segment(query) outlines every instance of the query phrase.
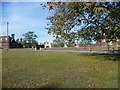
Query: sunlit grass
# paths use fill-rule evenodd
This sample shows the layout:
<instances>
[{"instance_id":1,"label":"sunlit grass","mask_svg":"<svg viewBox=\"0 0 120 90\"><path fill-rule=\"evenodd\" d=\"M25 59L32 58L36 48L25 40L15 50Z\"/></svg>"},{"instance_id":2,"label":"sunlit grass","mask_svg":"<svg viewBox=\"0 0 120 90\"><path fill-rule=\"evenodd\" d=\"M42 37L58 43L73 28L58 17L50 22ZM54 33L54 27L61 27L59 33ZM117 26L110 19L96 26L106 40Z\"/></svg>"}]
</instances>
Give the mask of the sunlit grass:
<instances>
[{"instance_id":1,"label":"sunlit grass","mask_svg":"<svg viewBox=\"0 0 120 90\"><path fill-rule=\"evenodd\" d=\"M23 52L7 51L9 52L4 51L3 54L2 68L3 70L3 88L8 88L6 87L15 88L39 88L43 87L44 88L48 87L55 88L117 88L118 86L118 64L119 56L99 55L84 54L72 53L56 53L36 52Z\"/></svg>"}]
</instances>

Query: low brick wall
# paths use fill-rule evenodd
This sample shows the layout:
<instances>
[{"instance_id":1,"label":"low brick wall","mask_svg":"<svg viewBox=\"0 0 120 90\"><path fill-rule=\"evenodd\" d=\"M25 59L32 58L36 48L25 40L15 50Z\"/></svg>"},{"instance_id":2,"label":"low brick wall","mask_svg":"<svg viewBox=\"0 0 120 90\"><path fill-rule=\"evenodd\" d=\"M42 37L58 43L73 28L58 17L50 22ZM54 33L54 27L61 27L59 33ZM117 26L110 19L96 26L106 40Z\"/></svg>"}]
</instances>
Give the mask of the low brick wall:
<instances>
[{"instance_id":1,"label":"low brick wall","mask_svg":"<svg viewBox=\"0 0 120 90\"><path fill-rule=\"evenodd\" d=\"M73 50L71 49L77 49L79 48L72 47L64 48L60 47L58 48L52 47L54 48L47 48L47 50L64 50L62 49L67 50L71 50L69 49ZM96 50L107 50L108 48L108 47L91 47L91 49ZM80 47L79 49L82 50L89 50L89 47ZM109 47L110 50L111 49L112 51L113 48L117 50L120 50L120 48L118 47Z\"/></svg>"},{"instance_id":2,"label":"low brick wall","mask_svg":"<svg viewBox=\"0 0 120 90\"><path fill-rule=\"evenodd\" d=\"M50 48L46 48L46 50L77 50L79 48L71 47L65 48L59 47L55 48L57 47L54 47ZM92 50L107 50L108 48L108 47L95 47L91 47ZM13 49L9 49L12 50L35 50L35 48L11 48ZM89 47L80 47L79 50L89 50ZM113 48L116 50L120 50L120 47L109 47L110 48L109 49L113 50ZM45 48L42 48L42 50L45 50ZM3 50L5 50L4 48Z\"/></svg>"}]
</instances>

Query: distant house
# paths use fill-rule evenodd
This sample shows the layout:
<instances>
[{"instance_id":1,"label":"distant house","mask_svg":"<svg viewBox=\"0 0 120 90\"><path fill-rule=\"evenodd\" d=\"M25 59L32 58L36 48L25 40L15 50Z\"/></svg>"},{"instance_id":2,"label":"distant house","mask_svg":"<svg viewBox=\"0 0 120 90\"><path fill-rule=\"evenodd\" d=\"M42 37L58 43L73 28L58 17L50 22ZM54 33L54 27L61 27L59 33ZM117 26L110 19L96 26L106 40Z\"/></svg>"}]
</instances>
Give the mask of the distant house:
<instances>
[{"instance_id":1,"label":"distant house","mask_svg":"<svg viewBox=\"0 0 120 90\"><path fill-rule=\"evenodd\" d=\"M102 40L97 42L97 45L103 47L107 47L107 45L113 46L116 47L120 47L120 39L117 39L117 40L113 42L111 40L108 44L106 41L106 39L104 39Z\"/></svg>"},{"instance_id":2,"label":"distant house","mask_svg":"<svg viewBox=\"0 0 120 90\"><path fill-rule=\"evenodd\" d=\"M0 36L0 47L3 48L8 48L6 47L13 48L23 48L23 46L21 42L14 41L16 40L14 39L15 35L13 33L11 37L9 36Z\"/></svg>"},{"instance_id":3,"label":"distant house","mask_svg":"<svg viewBox=\"0 0 120 90\"><path fill-rule=\"evenodd\" d=\"M51 43L49 42L44 42L44 47L47 48L51 48Z\"/></svg>"},{"instance_id":4,"label":"distant house","mask_svg":"<svg viewBox=\"0 0 120 90\"><path fill-rule=\"evenodd\" d=\"M40 45L36 45L35 50L39 50L39 49L43 48L47 49L45 48L51 48L51 43L49 42L43 42L45 43L40 43Z\"/></svg>"}]
</instances>

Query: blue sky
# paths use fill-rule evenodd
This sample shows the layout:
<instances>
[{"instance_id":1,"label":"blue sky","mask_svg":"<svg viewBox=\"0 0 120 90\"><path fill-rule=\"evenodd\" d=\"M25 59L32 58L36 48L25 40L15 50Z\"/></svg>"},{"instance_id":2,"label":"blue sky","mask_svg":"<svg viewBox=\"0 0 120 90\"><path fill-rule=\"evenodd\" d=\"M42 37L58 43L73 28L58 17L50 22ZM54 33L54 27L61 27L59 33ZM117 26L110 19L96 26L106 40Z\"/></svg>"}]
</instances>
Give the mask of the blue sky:
<instances>
[{"instance_id":1,"label":"blue sky","mask_svg":"<svg viewBox=\"0 0 120 90\"><path fill-rule=\"evenodd\" d=\"M31 31L35 32L35 35L36 33L38 37L37 41L42 43L46 41L48 41L52 42L52 41L54 38L50 35L47 34L47 30L45 30L45 26L46 28L48 21L49 23L49 21L45 19L53 13L46 9L43 10L40 4L40 2L2 2L2 32L0 32L0 35L6 35L6 22L9 22L9 35L14 34L15 34L15 39L20 38L23 36L21 35L29 31ZM43 1L42 3L44 3Z\"/></svg>"}]
</instances>

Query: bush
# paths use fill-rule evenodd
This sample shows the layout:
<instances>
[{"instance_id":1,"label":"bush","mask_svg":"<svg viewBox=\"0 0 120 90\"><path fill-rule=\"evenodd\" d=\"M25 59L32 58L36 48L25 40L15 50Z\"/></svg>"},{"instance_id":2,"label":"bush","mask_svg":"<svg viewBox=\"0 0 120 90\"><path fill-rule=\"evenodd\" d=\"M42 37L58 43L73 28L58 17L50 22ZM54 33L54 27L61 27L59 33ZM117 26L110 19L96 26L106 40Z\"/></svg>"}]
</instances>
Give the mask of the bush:
<instances>
[{"instance_id":1,"label":"bush","mask_svg":"<svg viewBox=\"0 0 120 90\"><path fill-rule=\"evenodd\" d=\"M1 46L0 49L3 49Z\"/></svg>"}]
</instances>

